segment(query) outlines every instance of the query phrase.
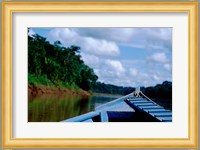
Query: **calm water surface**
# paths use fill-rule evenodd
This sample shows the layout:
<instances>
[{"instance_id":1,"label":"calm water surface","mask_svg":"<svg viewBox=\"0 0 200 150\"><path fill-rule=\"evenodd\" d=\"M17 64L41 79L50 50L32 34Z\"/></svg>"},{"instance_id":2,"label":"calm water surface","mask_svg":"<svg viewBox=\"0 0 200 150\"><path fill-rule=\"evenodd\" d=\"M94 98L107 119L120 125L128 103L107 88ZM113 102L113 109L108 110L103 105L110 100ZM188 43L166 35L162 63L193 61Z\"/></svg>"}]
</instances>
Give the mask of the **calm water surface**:
<instances>
[{"instance_id":1,"label":"calm water surface","mask_svg":"<svg viewBox=\"0 0 200 150\"><path fill-rule=\"evenodd\" d=\"M110 96L92 96L86 97L74 95L68 95L62 96L64 95L59 96L51 95L41 95L43 96L33 97L29 97L28 106L28 121L31 122L56 122L60 121L80 115L94 110L94 108L105 103L113 100L121 96L119 96L114 95Z\"/></svg>"}]
</instances>

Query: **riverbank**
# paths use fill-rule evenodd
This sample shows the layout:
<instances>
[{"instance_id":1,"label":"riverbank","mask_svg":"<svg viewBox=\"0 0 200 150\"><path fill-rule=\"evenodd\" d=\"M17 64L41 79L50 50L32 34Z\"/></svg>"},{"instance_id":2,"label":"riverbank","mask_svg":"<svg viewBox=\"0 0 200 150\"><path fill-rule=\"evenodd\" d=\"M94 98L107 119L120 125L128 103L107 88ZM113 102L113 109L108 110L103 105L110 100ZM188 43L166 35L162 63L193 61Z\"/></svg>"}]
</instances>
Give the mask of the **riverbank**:
<instances>
[{"instance_id":1,"label":"riverbank","mask_svg":"<svg viewBox=\"0 0 200 150\"><path fill-rule=\"evenodd\" d=\"M44 94L55 95L62 95L66 94L71 95L76 95L87 96L94 95L90 92L86 91L79 89L81 90L71 90L66 88L58 87L52 87L44 85L40 85L28 84L28 95L31 96L39 96Z\"/></svg>"}]
</instances>

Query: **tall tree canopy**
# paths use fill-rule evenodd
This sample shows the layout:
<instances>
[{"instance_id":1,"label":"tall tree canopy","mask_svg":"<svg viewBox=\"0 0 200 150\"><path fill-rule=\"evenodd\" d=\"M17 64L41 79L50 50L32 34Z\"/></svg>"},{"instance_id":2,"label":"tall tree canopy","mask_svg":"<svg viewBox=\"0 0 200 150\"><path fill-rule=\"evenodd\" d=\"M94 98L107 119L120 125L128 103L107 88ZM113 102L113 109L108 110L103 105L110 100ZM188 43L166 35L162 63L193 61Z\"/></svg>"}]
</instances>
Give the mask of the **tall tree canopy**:
<instances>
[{"instance_id":1,"label":"tall tree canopy","mask_svg":"<svg viewBox=\"0 0 200 150\"><path fill-rule=\"evenodd\" d=\"M94 73L93 69L86 65L82 59L81 58L80 51L80 47L73 45L69 47L64 47L60 41L55 41L54 44L50 44L45 38L37 34L29 36L28 37L28 71L29 75L31 75L37 78L42 76L50 81L55 84L61 82L67 85L75 85L85 90L90 90L91 88L96 82L98 78L96 74Z\"/></svg>"}]
</instances>

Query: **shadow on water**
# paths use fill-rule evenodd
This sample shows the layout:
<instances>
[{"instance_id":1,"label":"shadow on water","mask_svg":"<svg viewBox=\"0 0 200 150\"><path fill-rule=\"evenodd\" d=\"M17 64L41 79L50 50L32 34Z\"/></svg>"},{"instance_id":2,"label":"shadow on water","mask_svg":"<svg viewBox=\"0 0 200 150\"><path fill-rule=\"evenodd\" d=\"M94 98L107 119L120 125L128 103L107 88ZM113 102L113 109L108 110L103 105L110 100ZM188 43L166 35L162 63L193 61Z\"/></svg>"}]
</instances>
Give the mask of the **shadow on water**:
<instances>
[{"instance_id":1,"label":"shadow on water","mask_svg":"<svg viewBox=\"0 0 200 150\"><path fill-rule=\"evenodd\" d=\"M28 121L31 122L56 122L60 121L80 115L94 110L94 108L105 103L113 100L119 97L115 96L93 96L85 97L87 96L67 95L59 95L61 96L53 95L44 95L40 96L34 97L29 97L28 106Z\"/></svg>"}]
</instances>

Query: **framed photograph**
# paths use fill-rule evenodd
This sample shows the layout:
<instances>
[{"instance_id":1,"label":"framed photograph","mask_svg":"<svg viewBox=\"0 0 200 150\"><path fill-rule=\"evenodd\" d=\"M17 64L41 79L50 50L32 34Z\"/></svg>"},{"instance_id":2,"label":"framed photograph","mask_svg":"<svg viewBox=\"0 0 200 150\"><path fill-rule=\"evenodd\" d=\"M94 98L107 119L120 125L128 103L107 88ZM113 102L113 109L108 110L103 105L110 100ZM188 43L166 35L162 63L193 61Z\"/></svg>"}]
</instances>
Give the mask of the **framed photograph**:
<instances>
[{"instance_id":1,"label":"framed photograph","mask_svg":"<svg viewBox=\"0 0 200 150\"><path fill-rule=\"evenodd\" d=\"M2 142L3 148L126 148L198 148L198 2L2 2L2 9L2 127Z\"/></svg>"}]
</instances>

